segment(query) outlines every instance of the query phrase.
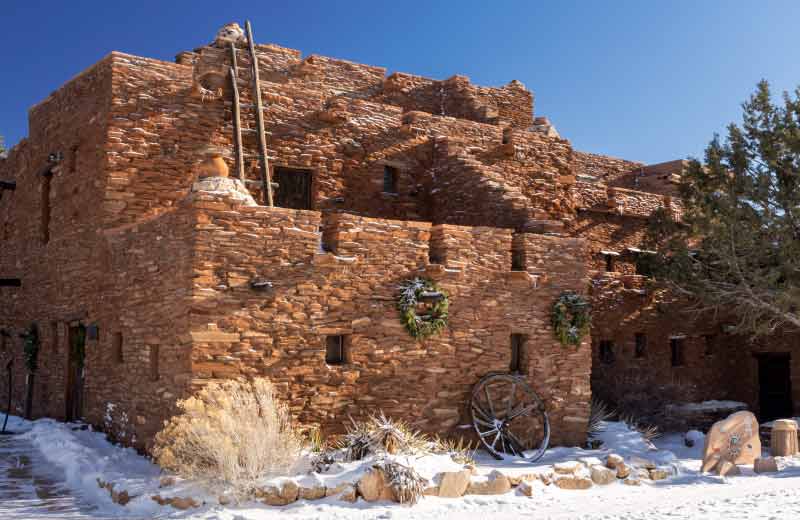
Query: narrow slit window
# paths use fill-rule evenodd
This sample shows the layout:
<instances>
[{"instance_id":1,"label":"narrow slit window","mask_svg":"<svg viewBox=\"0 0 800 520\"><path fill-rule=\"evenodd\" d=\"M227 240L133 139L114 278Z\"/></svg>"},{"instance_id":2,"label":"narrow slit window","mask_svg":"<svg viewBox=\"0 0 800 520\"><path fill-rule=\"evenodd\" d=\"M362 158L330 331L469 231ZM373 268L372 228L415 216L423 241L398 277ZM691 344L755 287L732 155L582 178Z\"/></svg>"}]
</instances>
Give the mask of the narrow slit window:
<instances>
[{"instance_id":1,"label":"narrow slit window","mask_svg":"<svg viewBox=\"0 0 800 520\"><path fill-rule=\"evenodd\" d=\"M325 360L327 365L340 365L345 363L345 351L346 345L345 336L342 335L326 336L326 355Z\"/></svg>"},{"instance_id":2,"label":"narrow slit window","mask_svg":"<svg viewBox=\"0 0 800 520\"><path fill-rule=\"evenodd\" d=\"M604 364L613 364L615 360L614 345L613 341L609 340L601 340L599 344L599 353L600 361Z\"/></svg>"},{"instance_id":3,"label":"narrow slit window","mask_svg":"<svg viewBox=\"0 0 800 520\"><path fill-rule=\"evenodd\" d=\"M515 373L524 373L525 361L525 350L526 336L522 334L511 334L510 341L511 345L511 349L510 372Z\"/></svg>"},{"instance_id":4,"label":"narrow slit window","mask_svg":"<svg viewBox=\"0 0 800 520\"><path fill-rule=\"evenodd\" d=\"M51 197L51 188L52 172L48 172L42 176L41 210L41 237L44 244L48 244L50 237L51 205L50 199Z\"/></svg>"},{"instance_id":5,"label":"narrow slit window","mask_svg":"<svg viewBox=\"0 0 800 520\"><path fill-rule=\"evenodd\" d=\"M511 271L525 271L525 254L523 250L516 249L512 251L512 262Z\"/></svg>"},{"instance_id":6,"label":"narrow slit window","mask_svg":"<svg viewBox=\"0 0 800 520\"><path fill-rule=\"evenodd\" d=\"M159 378L159 345L151 345L149 349L150 379L153 381L157 381Z\"/></svg>"},{"instance_id":7,"label":"narrow slit window","mask_svg":"<svg viewBox=\"0 0 800 520\"><path fill-rule=\"evenodd\" d=\"M716 336L712 334L708 334L704 336L705 344L704 354L706 357L713 356L715 350Z\"/></svg>"},{"instance_id":8,"label":"narrow slit window","mask_svg":"<svg viewBox=\"0 0 800 520\"><path fill-rule=\"evenodd\" d=\"M682 366L685 364L684 353L684 348L685 338L679 337L674 337L670 339L671 359L671 366L676 367Z\"/></svg>"},{"instance_id":9,"label":"narrow slit window","mask_svg":"<svg viewBox=\"0 0 800 520\"><path fill-rule=\"evenodd\" d=\"M0 278L0 287L21 287L21 279L17 278Z\"/></svg>"},{"instance_id":10,"label":"narrow slit window","mask_svg":"<svg viewBox=\"0 0 800 520\"><path fill-rule=\"evenodd\" d=\"M614 272L615 270L615 265L614 256L606 253L605 258L605 268L606 272Z\"/></svg>"},{"instance_id":11,"label":"narrow slit window","mask_svg":"<svg viewBox=\"0 0 800 520\"><path fill-rule=\"evenodd\" d=\"M121 332L116 332L113 336L112 346L114 361L118 364L124 363L123 344L123 336Z\"/></svg>"},{"instance_id":12,"label":"narrow slit window","mask_svg":"<svg viewBox=\"0 0 800 520\"><path fill-rule=\"evenodd\" d=\"M635 333L635 347L634 354L635 358L644 358L646 350L647 344L647 336L643 333Z\"/></svg>"},{"instance_id":13,"label":"narrow slit window","mask_svg":"<svg viewBox=\"0 0 800 520\"><path fill-rule=\"evenodd\" d=\"M398 172L397 168L390 166L386 165L384 166L383 185L383 192L386 193L397 194L397 188Z\"/></svg>"}]
</instances>

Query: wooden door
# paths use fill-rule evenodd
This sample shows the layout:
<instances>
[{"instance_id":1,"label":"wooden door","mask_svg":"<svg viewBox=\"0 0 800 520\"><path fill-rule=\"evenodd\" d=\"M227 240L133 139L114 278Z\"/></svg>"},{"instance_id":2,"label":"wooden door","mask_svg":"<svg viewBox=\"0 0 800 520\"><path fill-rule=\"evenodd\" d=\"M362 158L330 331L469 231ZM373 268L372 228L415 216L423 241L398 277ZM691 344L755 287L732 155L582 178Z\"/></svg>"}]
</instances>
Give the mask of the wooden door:
<instances>
[{"instance_id":1,"label":"wooden door","mask_svg":"<svg viewBox=\"0 0 800 520\"><path fill-rule=\"evenodd\" d=\"M789 418L793 416L793 405L791 391L791 381L790 358L789 353L783 354L766 354L758 357L759 394L760 422L765 422L780 418Z\"/></svg>"},{"instance_id":2,"label":"wooden door","mask_svg":"<svg viewBox=\"0 0 800 520\"><path fill-rule=\"evenodd\" d=\"M85 351L86 331L83 325L69 327L69 341L67 371L66 402L66 406L65 421L71 421L81 420L83 414L83 401L84 385L85 363Z\"/></svg>"},{"instance_id":3,"label":"wooden door","mask_svg":"<svg viewBox=\"0 0 800 520\"><path fill-rule=\"evenodd\" d=\"M278 185L275 200L275 205L279 207L298 209L312 209L312 171L310 170L279 167L274 167L274 178Z\"/></svg>"}]
</instances>

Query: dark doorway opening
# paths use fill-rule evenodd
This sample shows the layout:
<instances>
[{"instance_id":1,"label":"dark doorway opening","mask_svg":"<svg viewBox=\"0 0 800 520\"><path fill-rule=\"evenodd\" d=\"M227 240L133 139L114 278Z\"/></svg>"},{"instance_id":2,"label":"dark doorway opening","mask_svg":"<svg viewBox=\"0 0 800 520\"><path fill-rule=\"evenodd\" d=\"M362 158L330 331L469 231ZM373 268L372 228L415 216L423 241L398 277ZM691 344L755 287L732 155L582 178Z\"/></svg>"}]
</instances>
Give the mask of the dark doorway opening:
<instances>
[{"instance_id":1,"label":"dark doorway opening","mask_svg":"<svg viewBox=\"0 0 800 520\"><path fill-rule=\"evenodd\" d=\"M274 167L274 178L278 185L275 202L275 206L296 209L312 209L312 171L304 169L297 169L281 167Z\"/></svg>"},{"instance_id":2,"label":"dark doorway opening","mask_svg":"<svg viewBox=\"0 0 800 520\"><path fill-rule=\"evenodd\" d=\"M80 420L83 415L83 398L84 388L86 328L82 325L69 327L69 346L68 353L66 397L66 404L65 421L71 421Z\"/></svg>"},{"instance_id":3,"label":"dark doorway opening","mask_svg":"<svg viewBox=\"0 0 800 520\"><path fill-rule=\"evenodd\" d=\"M770 421L780 418L788 418L793 416L793 405L791 391L791 382L790 355L786 353L758 355L759 398L760 422Z\"/></svg>"}]
</instances>

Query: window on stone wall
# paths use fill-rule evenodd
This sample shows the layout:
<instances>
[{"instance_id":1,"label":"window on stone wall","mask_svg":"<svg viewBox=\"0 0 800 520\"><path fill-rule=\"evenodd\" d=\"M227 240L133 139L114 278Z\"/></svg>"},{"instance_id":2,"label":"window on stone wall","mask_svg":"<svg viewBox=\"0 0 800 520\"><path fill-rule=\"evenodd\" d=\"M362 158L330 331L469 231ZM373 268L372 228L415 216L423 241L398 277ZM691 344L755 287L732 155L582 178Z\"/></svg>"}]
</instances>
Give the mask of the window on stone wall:
<instances>
[{"instance_id":1,"label":"window on stone wall","mask_svg":"<svg viewBox=\"0 0 800 520\"><path fill-rule=\"evenodd\" d=\"M714 355L715 350L716 336L712 334L708 334L704 336L704 343L705 345L704 354L706 357Z\"/></svg>"},{"instance_id":2,"label":"window on stone wall","mask_svg":"<svg viewBox=\"0 0 800 520\"><path fill-rule=\"evenodd\" d=\"M383 187L383 192L386 193L396 194L398 191L397 187L398 181L399 173L397 168L390 166L386 165L384 166Z\"/></svg>"},{"instance_id":3,"label":"window on stone wall","mask_svg":"<svg viewBox=\"0 0 800 520\"><path fill-rule=\"evenodd\" d=\"M150 378L153 382L159 379L159 345L149 345L149 366Z\"/></svg>"},{"instance_id":4,"label":"window on stone wall","mask_svg":"<svg viewBox=\"0 0 800 520\"><path fill-rule=\"evenodd\" d=\"M0 287L21 287L21 279L17 278L0 278Z\"/></svg>"},{"instance_id":5,"label":"window on stone wall","mask_svg":"<svg viewBox=\"0 0 800 520\"><path fill-rule=\"evenodd\" d=\"M50 238L51 204L51 190L52 172L49 171L42 175L41 200L41 235L42 243L47 244Z\"/></svg>"},{"instance_id":6,"label":"window on stone wall","mask_svg":"<svg viewBox=\"0 0 800 520\"><path fill-rule=\"evenodd\" d=\"M117 332L113 334L112 345L112 349L115 363L121 364L124 362L123 345L123 337L121 332Z\"/></svg>"},{"instance_id":7,"label":"window on stone wall","mask_svg":"<svg viewBox=\"0 0 800 520\"><path fill-rule=\"evenodd\" d=\"M619 255L612 253L605 252L603 253L605 264L605 272L615 272L616 266L615 257Z\"/></svg>"},{"instance_id":8,"label":"window on stone wall","mask_svg":"<svg viewBox=\"0 0 800 520\"><path fill-rule=\"evenodd\" d=\"M599 353L600 361L605 364L613 364L615 360L614 345L613 340L601 340L599 344Z\"/></svg>"},{"instance_id":9,"label":"window on stone wall","mask_svg":"<svg viewBox=\"0 0 800 520\"><path fill-rule=\"evenodd\" d=\"M671 356L671 366L676 367L683 366L685 363L684 353L685 345L685 337L674 337L670 338Z\"/></svg>"},{"instance_id":10,"label":"window on stone wall","mask_svg":"<svg viewBox=\"0 0 800 520\"><path fill-rule=\"evenodd\" d=\"M518 249L514 249L516 250L512 250L512 262L511 271L525 271L525 251Z\"/></svg>"},{"instance_id":11,"label":"window on stone wall","mask_svg":"<svg viewBox=\"0 0 800 520\"><path fill-rule=\"evenodd\" d=\"M342 335L326 336L326 355L325 360L327 365L340 365L345 363L346 351L345 353L346 345L346 336Z\"/></svg>"},{"instance_id":12,"label":"window on stone wall","mask_svg":"<svg viewBox=\"0 0 800 520\"><path fill-rule=\"evenodd\" d=\"M635 333L635 347L634 354L635 358L641 358L645 357L645 353L647 344L647 336L643 333Z\"/></svg>"},{"instance_id":13,"label":"window on stone wall","mask_svg":"<svg viewBox=\"0 0 800 520\"><path fill-rule=\"evenodd\" d=\"M526 361L526 356L525 347L527 339L527 336L523 334L515 334L510 335L511 351L510 372L515 373L525 373Z\"/></svg>"}]
</instances>

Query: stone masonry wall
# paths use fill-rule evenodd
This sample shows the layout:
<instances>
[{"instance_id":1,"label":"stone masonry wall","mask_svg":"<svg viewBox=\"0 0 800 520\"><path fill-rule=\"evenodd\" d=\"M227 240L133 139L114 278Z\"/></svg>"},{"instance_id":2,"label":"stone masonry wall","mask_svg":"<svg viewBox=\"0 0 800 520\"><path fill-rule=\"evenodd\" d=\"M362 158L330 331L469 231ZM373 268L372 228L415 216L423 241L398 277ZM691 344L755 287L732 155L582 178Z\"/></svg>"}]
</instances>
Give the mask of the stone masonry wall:
<instances>
[{"instance_id":1,"label":"stone masonry wall","mask_svg":"<svg viewBox=\"0 0 800 520\"><path fill-rule=\"evenodd\" d=\"M205 196L195 202L209 222L198 226L195 287L191 313L195 383L239 375L263 375L275 382L297 416L306 424L319 424L327 431L340 431L347 414L357 418L380 410L405 419L427 432L453 432L457 425L469 423L465 404L471 388L487 372L509 370L511 333L528 334L525 356L527 373L533 387L544 396L552 419L555 443L581 443L584 439L588 410L590 365L588 343L576 349L565 349L553 339L548 321L549 305L565 289L582 290L586 283L582 240L523 234L529 272L511 272L512 231L373 219L342 213L333 214L279 209L229 207L225 199ZM448 329L426 341L416 341L402 328L396 308L397 285L414 276L431 277L451 296ZM345 335L346 363L334 366L325 364L325 338L329 335ZM437 244L445 264L429 263L432 230L440 237ZM266 292L253 291L248 283L256 278L271 281L274 286ZM319 248L324 236L327 251Z\"/></svg>"}]
</instances>

